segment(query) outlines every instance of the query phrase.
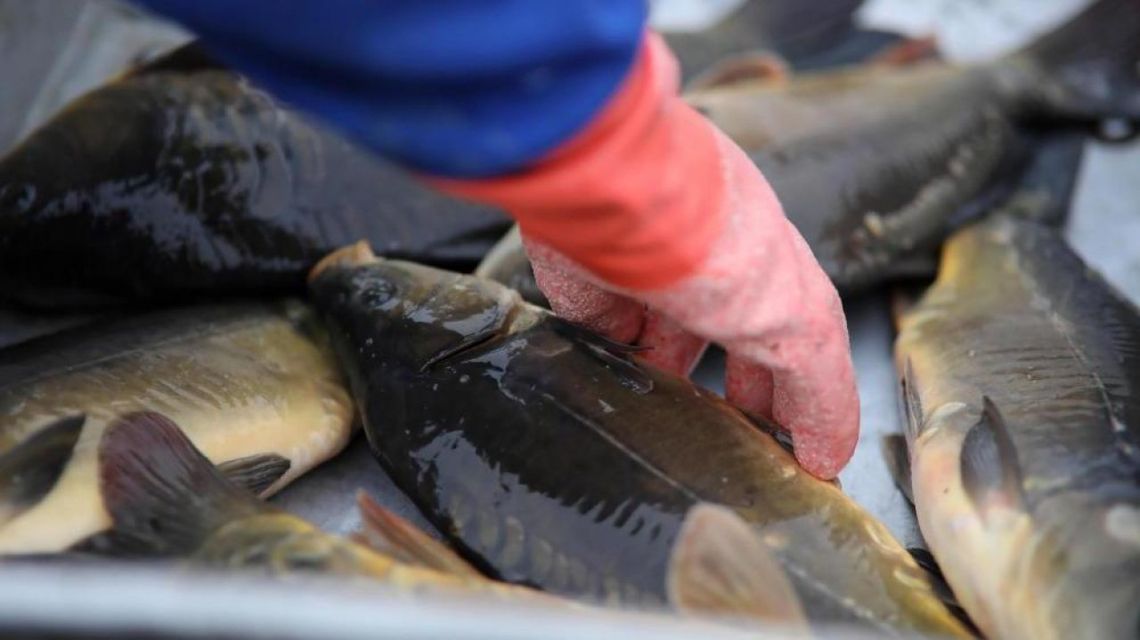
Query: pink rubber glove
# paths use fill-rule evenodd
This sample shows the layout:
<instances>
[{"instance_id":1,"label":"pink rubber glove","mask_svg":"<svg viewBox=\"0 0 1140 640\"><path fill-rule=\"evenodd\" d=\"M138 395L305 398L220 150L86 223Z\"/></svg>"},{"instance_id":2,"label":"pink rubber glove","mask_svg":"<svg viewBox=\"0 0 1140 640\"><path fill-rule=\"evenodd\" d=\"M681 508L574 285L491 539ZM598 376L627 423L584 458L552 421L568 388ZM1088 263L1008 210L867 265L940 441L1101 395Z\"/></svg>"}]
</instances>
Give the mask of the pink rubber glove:
<instances>
[{"instance_id":1,"label":"pink rubber glove","mask_svg":"<svg viewBox=\"0 0 1140 640\"><path fill-rule=\"evenodd\" d=\"M773 419L791 433L798 460L806 470L822 478L834 478L850 458L858 437L859 408L844 316L838 294L800 235L785 217L776 196L750 159L730 140L678 98L676 63L661 41L651 36L625 87L587 131L529 172L475 184L438 181L446 190L504 206L518 218L539 285L558 314L616 339L651 347L644 360L686 376L711 340L727 350L726 394L729 401L749 412Z\"/></svg>"},{"instance_id":2,"label":"pink rubber glove","mask_svg":"<svg viewBox=\"0 0 1140 640\"><path fill-rule=\"evenodd\" d=\"M739 148L718 132L727 193L728 223L703 265L683 280L659 290L617 292L545 244L525 239L538 283L558 315L620 340L652 347L642 358L662 368L687 376L710 340L727 350L726 398L746 411L772 419L791 433L797 457L804 469L822 478L834 478L851 457L858 437L859 406L842 307L836 291L799 234L785 218L778 201L754 165Z\"/></svg>"}]
</instances>

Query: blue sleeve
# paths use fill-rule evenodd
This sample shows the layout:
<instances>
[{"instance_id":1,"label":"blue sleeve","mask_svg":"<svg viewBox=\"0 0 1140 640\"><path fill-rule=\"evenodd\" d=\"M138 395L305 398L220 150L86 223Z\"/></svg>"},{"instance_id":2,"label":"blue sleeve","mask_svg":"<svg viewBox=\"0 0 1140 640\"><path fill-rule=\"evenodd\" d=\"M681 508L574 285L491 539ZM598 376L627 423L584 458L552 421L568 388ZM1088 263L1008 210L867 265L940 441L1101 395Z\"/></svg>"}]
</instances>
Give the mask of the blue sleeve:
<instances>
[{"instance_id":1,"label":"blue sleeve","mask_svg":"<svg viewBox=\"0 0 1140 640\"><path fill-rule=\"evenodd\" d=\"M345 130L361 143L416 170L447 177L474 178L507 174L537 160L580 131L618 88L630 68L642 38L647 9L643 0L139 0L140 4L188 26L220 58L294 106Z\"/></svg>"}]
</instances>

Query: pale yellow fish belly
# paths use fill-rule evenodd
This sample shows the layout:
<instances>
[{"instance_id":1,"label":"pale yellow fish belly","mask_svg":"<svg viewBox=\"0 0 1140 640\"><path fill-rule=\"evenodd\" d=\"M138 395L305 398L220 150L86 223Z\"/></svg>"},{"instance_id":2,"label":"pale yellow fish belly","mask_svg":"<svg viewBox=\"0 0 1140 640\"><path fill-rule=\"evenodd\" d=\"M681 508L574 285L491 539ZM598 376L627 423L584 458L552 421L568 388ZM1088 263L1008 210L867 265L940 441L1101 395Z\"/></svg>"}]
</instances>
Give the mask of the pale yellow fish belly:
<instances>
[{"instance_id":1,"label":"pale yellow fish belly","mask_svg":"<svg viewBox=\"0 0 1140 640\"><path fill-rule=\"evenodd\" d=\"M97 450L104 427L119 414L143 410L160 412L177 423L196 446L215 463L262 454L275 454L291 460L290 470L268 490L270 494L341 450L350 438L355 414L331 352L299 333L283 316L264 312L257 320L213 334L192 336L89 362L0 393L19 393L21 401L0 404L11 408L0 416L0 430L6 434L30 432L56 418L83 413L88 418L73 454L58 482L40 502L0 528L0 553L52 552L64 549L111 525L98 488Z\"/></svg>"}]
</instances>

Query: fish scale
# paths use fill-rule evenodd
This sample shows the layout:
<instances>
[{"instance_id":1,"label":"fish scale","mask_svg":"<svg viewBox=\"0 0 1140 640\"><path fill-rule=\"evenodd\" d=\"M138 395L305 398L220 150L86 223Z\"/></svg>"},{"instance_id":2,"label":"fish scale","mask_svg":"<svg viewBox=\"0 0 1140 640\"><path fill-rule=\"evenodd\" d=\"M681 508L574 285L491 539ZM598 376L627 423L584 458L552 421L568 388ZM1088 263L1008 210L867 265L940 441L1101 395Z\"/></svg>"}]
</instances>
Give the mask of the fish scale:
<instances>
[{"instance_id":1,"label":"fish scale","mask_svg":"<svg viewBox=\"0 0 1140 640\"><path fill-rule=\"evenodd\" d=\"M1018 52L977 64L960 66L934 61L906 64L873 64L772 79L755 71L766 67L755 60L735 61L737 73L724 74L722 82L698 85L685 98L748 152L776 192L785 212L841 292L860 292L882 281L925 272L939 243L948 233L999 205L1021 182L1036 186L1027 198L1066 196L1075 182L1069 166L1079 162L1080 145L1041 137L1042 123L1064 127L1079 122L1092 128L1113 117L1136 125L1140 120L1140 80L1134 67L1140 56L1140 15L1133 0L1097 0L1067 22Z\"/></svg>"},{"instance_id":2,"label":"fish scale","mask_svg":"<svg viewBox=\"0 0 1140 640\"><path fill-rule=\"evenodd\" d=\"M961 603L988 636L1000 638L1133 638L1140 627L1140 540L1112 528L1113 519L1140 518L1140 458L1135 455L1140 368L1131 366L1140 340L1140 313L1081 263L1054 228L997 214L992 219L957 232L945 248L937 282L901 320L896 355L906 387L913 492L922 531Z\"/></svg>"},{"instance_id":3,"label":"fish scale","mask_svg":"<svg viewBox=\"0 0 1140 640\"><path fill-rule=\"evenodd\" d=\"M0 500L0 553L57 551L99 532L110 523L97 491L95 452L104 426L125 412L153 411L180 422L189 437L217 463L252 457L275 455L289 462L288 470L270 489L274 491L343 448L351 433L354 412L332 356L306 307L295 301L181 308L99 323L13 347L0 354L0 459L19 468L65 462L59 477L20 509L9 508L10 497ZM50 427L55 420L85 415L82 429L69 450L59 451L48 461L14 459L16 446ZM0 487L10 480L0 476Z\"/></svg>"},{"instance_id":4,"label":"fish scale","mask_svg":"<svg viewBox=\"0 0 1140 640\"><path fill-rule=\"evenodd\" d=\"M508 227L506 217L490 208L454 200L428 190L399 169L291 112L237 74L197 57L190 65L164 65L163 59L81 97L0 159L0 276L6 296L41 306L84 306L134 298L185 298L185 294L241 293L300 290L305 271L325 253L346 242L367 237L386 252L431 263L472 267ZM200 55L194 43L168 56Z\"/></svg>"},{"instance_id":5,"label":"fish scale","mask_svg":"<svg viewBox=\"0 0 1140 640\"><path fill-rule=\"evenodd\" d=\"M398 484L415 500L427 516L475 560L501 578L577 597L636 606L682 604L675 599L707 585L677 567L678 549L701 542L686 534L692 512L713 503L735 516L757 552L724 559L731 566L756 567L760 557L772 573L750 578L785 585L812 621L856 623L886 635L926 632L953 637L967 634L934 593L926 576L888 531L833 486L807 475L778 443L719 397L680 379L636 363L626 346L611 343L522 302L513 292L493 282L397 261L380 260L358 245L328 257L310 279L313 298L329 322L334 342L347 368L373 451ZM528 552L505 563L500 536L488 547L473 525L481 512L498 526L515 521Z\"/></svg>"}]
</instances>

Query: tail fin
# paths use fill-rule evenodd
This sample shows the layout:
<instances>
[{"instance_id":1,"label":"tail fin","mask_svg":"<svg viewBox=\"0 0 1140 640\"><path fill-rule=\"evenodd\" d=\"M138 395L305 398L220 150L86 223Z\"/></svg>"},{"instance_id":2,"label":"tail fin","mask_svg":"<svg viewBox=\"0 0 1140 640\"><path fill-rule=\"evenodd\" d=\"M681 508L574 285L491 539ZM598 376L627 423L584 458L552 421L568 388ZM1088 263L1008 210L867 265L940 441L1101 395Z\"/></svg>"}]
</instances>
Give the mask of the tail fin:
<instances>
[{"instance_id":1,"label":"tail fin","mask_svg":"<svg viewBox=\"0 0 1140 640\"><path fill-rule=\"evenodd\" d=\"M1135 122L1140 121L1140 76L1137 66L1140 61L1140 7L1135 0L1098 0L1059 28L1041 38L1019 53L1019 57L1027 59L1036 71L1033 92L1036 104L1050 115L1083 120L1123 119Z\"/></svg>"},{"instance_id":2,"label":"tail fin","mask_svg":"<svg viewBox=\"0 0 1140 640\"><path fill-rule=\"evenodd\" d=\"M107 539L114 540L115 553L177 556L190 553L220 525L237 517L258 513L268 507L225 478L204 455L199 452L173 421L158 412L140 412L123 416L108 426L102 438L98 452L100 489L114 525Z\"/></svg>"}]
</instances>

